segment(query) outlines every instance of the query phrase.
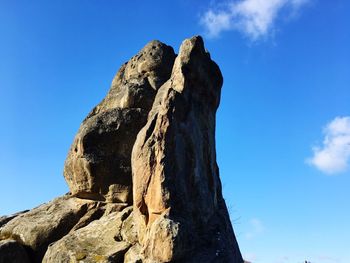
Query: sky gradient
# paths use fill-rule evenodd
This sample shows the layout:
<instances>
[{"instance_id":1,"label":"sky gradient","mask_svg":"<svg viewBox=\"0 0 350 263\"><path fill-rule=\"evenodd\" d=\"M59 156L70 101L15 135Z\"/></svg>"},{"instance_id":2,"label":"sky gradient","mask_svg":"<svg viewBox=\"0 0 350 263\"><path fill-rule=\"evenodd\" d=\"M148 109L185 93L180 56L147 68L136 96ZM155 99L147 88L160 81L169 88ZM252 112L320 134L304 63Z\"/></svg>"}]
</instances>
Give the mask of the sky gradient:
<instances>
[{"instance_id":1,"label":"sky gradient","mask_svg":"<svg viewBox=\"0 0 350 263\"><path fill-rule=\"evenodd\" d=\"M150 40L157 39L170 45L177 51L183 39L199 34L204 37L206 47L220 67L224 77L221 102L217 115L217 154L224 194L241 250L245 258L255 263L302 263L304 259L316 263L350 263L350 222L350 173L349 169L350 143L350 2L345 0L324 1L316 0L280 0L204 1L193 0L159 1L148 2L80 0L40 1L0 0L0 109L2 113L0 135L0 215L32 208L67 192L68 188L62 174L65 157L81 122L90 110L106 95L113 77L120 66L134 55Z\"/></svg>"}]
</instances>

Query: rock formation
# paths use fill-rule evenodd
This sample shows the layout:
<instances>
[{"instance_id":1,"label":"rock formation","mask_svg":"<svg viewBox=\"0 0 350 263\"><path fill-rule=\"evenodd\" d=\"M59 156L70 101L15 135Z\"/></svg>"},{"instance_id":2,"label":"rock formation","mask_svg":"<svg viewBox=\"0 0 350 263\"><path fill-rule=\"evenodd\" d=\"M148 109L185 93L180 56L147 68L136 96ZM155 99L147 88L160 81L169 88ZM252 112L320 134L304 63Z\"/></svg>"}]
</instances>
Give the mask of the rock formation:
<instances>
[{"instance_id":1,"label":"rock formation","mask_svg":"<svg viewBox=\"0 0 350 263\"><path fill-rule=\"evenodd\" d=\"M156 93L160 86L169 78L175 56L172 48L158 41L151 41L138 54L120 68L113 81L109 92L100 104L95 107L82 123L67 157L64 169L64 175L72 194L78 197L111 202L132 203L131 189L132 183L130 157L132 148L138 132L145 124Z\"/></svg>"},{"instance_id":2,"label":"rock formation","mask_svg":"<svg viewBox=\"0 0 350 263\"><path fill-rule=\"evenodd\" d=\"M81 125L67 156L64 169L64 175L70 189L70 193L31 210L0 219L0 263L17 262L29 263L34 262L95 262L158 263L168 262L181 263L210 262L239 263L243 262L234 234L222 193L218 167L216 161L215 138L215 117L220 98L221 87L223 79L219 68L211 59L205 48L201 37L197 36L183 41L178 55L168 46L158 41L151 41L135 56L120 68L113 81L107 96L90 112Z\"/></svg>"},{"instance_id":3,"label":"rock formation","mask_svg":"<svg viewBox=\"0 0 350 263\"><path fill-rule=\"evenodd\" d=\"M221 187L218 168L216 162L215 139L215 114L219 103L222 78L219 68L210 58L209 54L205 51L202 38L196 37L184 41L174 64L170 79L160 88L157 94L146 125L139 133L133 149L132 157L134 210L139 236L139 241L151 262L168 262L176 260L183 262L198 256L194 262L213 256L209 262L214 262L217 256L224 262L228 262L232 259L240 260L239 252L229 248L236 247L226 209L221 193ZM200 254L205 252L205 256Z\"/></svg>"}]
</instances>

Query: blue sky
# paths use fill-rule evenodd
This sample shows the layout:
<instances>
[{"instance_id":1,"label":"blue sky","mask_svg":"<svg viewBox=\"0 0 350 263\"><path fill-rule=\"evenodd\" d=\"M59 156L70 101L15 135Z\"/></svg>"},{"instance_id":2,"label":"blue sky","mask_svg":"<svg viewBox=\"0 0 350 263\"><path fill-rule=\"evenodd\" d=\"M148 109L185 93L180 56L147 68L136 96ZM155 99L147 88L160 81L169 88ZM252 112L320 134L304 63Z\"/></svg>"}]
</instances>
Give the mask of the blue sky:
<instances>
[{"instance_id":1,"label":"blue sky","mask_svg":"<svg viewBox=\"0 0 350 263\"><path fill-rule=\"evenodd\" d=\"M212 58L219 64L224 76L221 104L217 116L217 152L224 192L239 243L244 257L256 263L301 263L304 259L317 263L350 263L350 225L349 192L350 120L350 2L345 0L324 1L318 0L267 0L209 1L187 0L165 1L99 1L95 0L25 1L0 0L0 108L1 112L0 147L0 214L7 214L36 206L68 191L62 174L64 161L70 145L83 118L105 95L118 68L150 40L158 39L178 49L182 39L201 33Z\"/></svg>"}]
</instances>

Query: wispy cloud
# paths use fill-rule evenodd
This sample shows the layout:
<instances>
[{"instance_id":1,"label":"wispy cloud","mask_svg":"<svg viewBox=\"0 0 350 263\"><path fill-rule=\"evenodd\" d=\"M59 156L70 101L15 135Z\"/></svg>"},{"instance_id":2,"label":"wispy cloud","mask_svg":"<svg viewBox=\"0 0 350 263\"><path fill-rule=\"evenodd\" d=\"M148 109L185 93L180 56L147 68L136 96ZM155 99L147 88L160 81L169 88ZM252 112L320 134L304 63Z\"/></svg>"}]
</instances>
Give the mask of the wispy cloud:
<instances>
[{"instance_id":1,"label":"wispy cloud","mask_svg":"<svg viewBox=\"0 0 350 263\"><path fill-rule=\"evenodd\" d=\"M205 28L209 37L218 37L222 31L235 30L241 32L252 40L256 40L262 37L268 36L276 27L275 23L282 10L286 9L294 13L311 0L232 0L225 5L221 7L215 6L206 11L201 17L200 22Z\"/></svg>"},{"instance_id":2,"label":"wispy cloud","mask_svg":"<svg viewBox=\"0 0 350 263\"><path fill-rule=\"evenodd\" d=\"M251 219L249 223L250 223L250 231L245 234L246 239L252 239L259 235L265 231L265 228L261 220L257 219L258 218L255 218Z\"/></svg>"},{"instance_id":3,"label":"wispy cloud","mask_svg":"<svg viewBox=\"0 0 350 263\"><path fill-rule=\"evenodd\" d=\"M321 147L313 147L314 156L311 158L306 161L321 171L328 174L334 174L346 171L349 165L350 157L350 116L345 117L337 117L325 126L324 131L323 130L325 136Z\"/></svg>"}]
</instances>

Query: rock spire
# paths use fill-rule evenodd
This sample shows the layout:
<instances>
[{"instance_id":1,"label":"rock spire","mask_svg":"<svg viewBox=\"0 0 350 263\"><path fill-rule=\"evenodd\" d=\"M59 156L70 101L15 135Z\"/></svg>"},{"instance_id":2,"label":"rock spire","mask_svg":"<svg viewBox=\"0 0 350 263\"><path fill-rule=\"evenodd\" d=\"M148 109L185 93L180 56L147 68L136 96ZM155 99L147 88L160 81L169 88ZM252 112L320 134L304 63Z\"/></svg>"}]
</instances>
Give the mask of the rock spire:
<instances>
[{"instance_id":1,"label":"rock spire","mask_svg":"<svg viewBox=\"0 0 350 263\"><path fill-rule=\"evenodd\" d=\"M219 171L216 161L215 134L216 111L219 105L223 78L219 68L205 49L203 40L200 35L184 40L177 56L171 47L158 41L151 41L142 50L119 69L106 96L88 115L82 123L69 151L64 168L64 175L71 193L28 211L24 211L8 217L0 217L0 263L16 262L27 263L42 262L51 263L62 262L173 263L243 263L222 193Z\"/></svg>"}]
</instances>

